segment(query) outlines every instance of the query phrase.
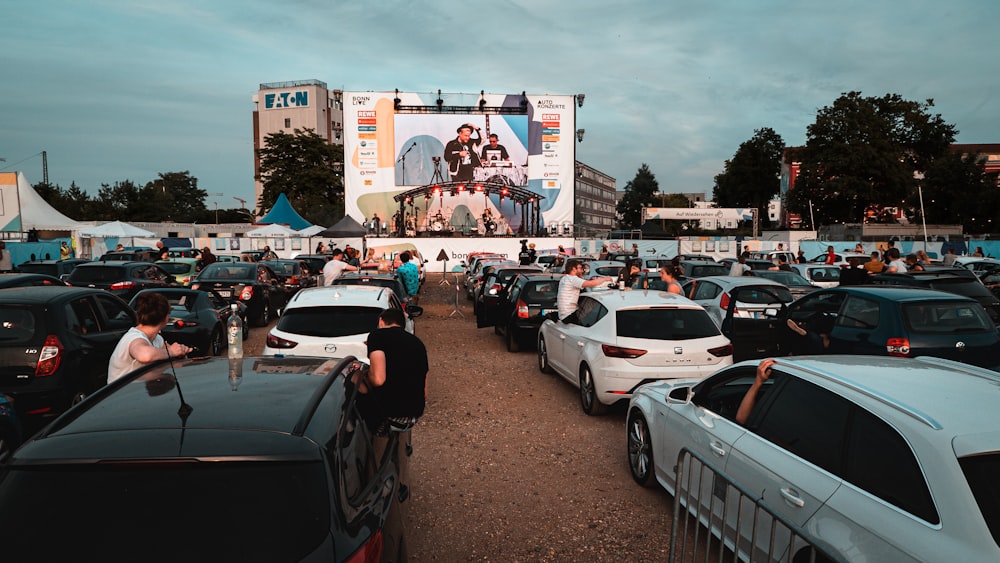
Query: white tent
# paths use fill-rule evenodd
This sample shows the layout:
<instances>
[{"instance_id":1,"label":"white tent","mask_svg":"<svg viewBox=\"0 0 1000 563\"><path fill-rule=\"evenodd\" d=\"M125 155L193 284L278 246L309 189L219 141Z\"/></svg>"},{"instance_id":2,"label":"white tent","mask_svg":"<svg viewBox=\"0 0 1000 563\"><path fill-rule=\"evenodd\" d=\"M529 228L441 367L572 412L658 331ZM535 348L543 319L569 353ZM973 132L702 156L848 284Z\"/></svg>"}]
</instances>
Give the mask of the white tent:
<instances>
[{"instance_id":1,"label":"white tent","mask_svg":"<svg viewBox=\"0 0 1000 563\"><path fill-rule=\"evenodd\" d=\"M275 237L279 238L293 236L301 236L295 231L284 225L274 223L272 224L268 224L246 232L245 235L252 238Z\"/></svg>"},{"instance_id":2,"label":"white tent","mask_svg":"<svg viewBox=\"0 0 1000 563\"><path fill-rule=\"evenodd\" d=\"M95 238L106 238L113 237L122 238L145 237L155 237L156 234L145 229L120 221L115 221L104 224L80 229L81 236Z\"/></svg>"},{"instance_id":3,"label":"white tent","mask_svg":"<svg viewBox=\"0 0 1000 563\"><path fill-rule=\"evenodd\" d=\"M22 172L0 173L0 230L5 231L54 230L73 231L85 225L62 214L46 202L30 185Z\"/></svg>"},{"instance_id":4,"label":"white tent","mask_svg":"<svg viewBox=\"0 0 1000 563\"><path fill-rule=\"evenodd\" d=\"M325 230L325 227L318 225L312 225L294 232L301 237L311 237L324 230Z\"/></svg>"}]
</instances>

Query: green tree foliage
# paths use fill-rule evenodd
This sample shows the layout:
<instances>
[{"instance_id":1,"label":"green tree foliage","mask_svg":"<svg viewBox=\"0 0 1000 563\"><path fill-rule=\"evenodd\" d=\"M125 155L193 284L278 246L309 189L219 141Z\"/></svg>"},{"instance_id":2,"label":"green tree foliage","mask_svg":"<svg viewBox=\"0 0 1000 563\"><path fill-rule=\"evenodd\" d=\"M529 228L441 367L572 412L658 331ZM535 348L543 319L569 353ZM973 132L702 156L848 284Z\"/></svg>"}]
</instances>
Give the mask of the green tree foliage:
<instances>
[{"instance_id":1,"label":"green tree foliage","mask_svg":"<svg viewBox=\"0 0 1000 563\"><path fill-rule=\"evenodd\" d=\"M939 114L932 115L927 111L933 107L933 99L922 103L904 100L897 94L888 94L880 98L862 96L860 92L844 93L830 106L820 110L814 123L807 128L807 142L801 153L801 167L794 189L789 192L787 200L788 210L808 217L810 200L817 225L844 222L862 222L866 208L875 207L902 206L916 191L919 174L925 171L935 159L945 154L957 133L955 127L944 122Z\"/></svg>"},{"instance_id":2,"label":"green tree foliage","mask_svg":"<svg viewBox=\"0 0 1000 563\"><path fill-rule=\"evenodd\" d=\"M199 188L197 179L191 176L188 171L160 173L158 178L146 184L142 191L140 202L134 214L137 221L154 221L194 222L203 217L206 211L205 200L207 192Z\"/></svg>"},{"instance_id":3,"label":"green tree foliage","mask_svg":"<svg viewBox=\"0 0 1000 563\"><path fill-rule=\"evenodd\" d=\"M619 202L616 209L619 218L619 227L625 229L639 228L642 223L643 206L652 206L656 200L655 194L660 190L654 175L647 165L643 163L632 180L627 183L623 197Z\"/></svg>"},{"instance_id":4,"label":"green tree foliage","mask_svg":"<svg viewBox=\"0 0 1000 563\"><path fill-rule=\"evenodd\" d=\"M344 188L341 174L334 169L334 163L343 163L343 147L329 143L311 129L295 129L293 134L279 132L267 135L263 147L260 151L260 179L263 185L263 190L258 203L259 209L265 212L271 208L280 194L284 192L292 207L313 224L332 225L344 216Z\"/></svg>"},{"instance_id":5,"label":"green tree foliage","mask_svg":"<svg viewBox=\"0 0 1000 563\"><path fill-rule=\"evenodd\" d=\"M996 232L997 222L1000 217L1000 190L997 186L997 173L985 173L985 166L978 155L963 155L953 151L935 160L929 167L922 182L923 207L927 224L948 224L957 222L960 218L966 233L973 234ZM908 200L907 214L910 220L916 222L921 221L920 213L921 205L918 192Z\"/></svg>"},{"instance_id":6,"label":"green tree foliage","mask_svg":"<svg viewBox=\"0 0 1000 563\"><path fill-rule=\"evenodd\" d=\"M753 137L741 144L731 160L726 160L724 172L716 176L713 192L713 199L718 207L726 208L739 207L752 207L757 209L757 217L768 218L767 209L768 203L780 190L780 177L781 161L785 145L782 137L769 127L755 130Z\"/></svg>"},{"instance_id":7,"label":"green tree foliage","mask_svg":"<svg viewBox=\"0 0 1000 563\"><path fill-rule=\"evenodd\" d=\"M95 210L95 216L89 219L107 221L119 220L124 221L134 221L145 220L137 217L136 210L143 206L141 190L135 183L130 180L116 181L113 185L103 184L99 190L97 200L100 204Z\"/></svg>"}]
</instances>

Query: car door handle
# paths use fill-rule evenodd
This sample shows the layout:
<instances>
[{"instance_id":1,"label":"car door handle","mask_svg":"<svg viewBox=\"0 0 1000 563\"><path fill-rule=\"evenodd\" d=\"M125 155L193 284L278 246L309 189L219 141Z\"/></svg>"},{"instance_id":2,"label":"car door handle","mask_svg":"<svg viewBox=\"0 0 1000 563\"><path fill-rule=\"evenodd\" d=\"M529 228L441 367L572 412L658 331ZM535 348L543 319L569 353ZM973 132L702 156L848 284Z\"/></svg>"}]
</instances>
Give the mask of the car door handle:
<instances>
[{"instance_id":1,"label":"car door handle","mask_svg":"<svg viewBox=\"0 0 1000 563\"><path fill-rule=\"evenodd\" d=\"M581 348L585 347L585 342L582 341L578 341L577 344L578 347Z\"/></svg>"},{"instance_id":2,"label":"car door handle","mask_svg":"<svg viewBox=\"0 0 1000 563\"><path fill-rule=\"evenodd\" d=\"M567 337L563 334L560 334L559 337L561 340L565 340L566 338Z\"/></svg>"},{"instance_id":3,"label":"car door handle","mask_svg":"<svg viewBox=\"0 0 1000 563\"><path fill-rule=\"evenodd\" d=\"M799 495L797 491L788 487L780 488L780 492L785 501L794 506L800 508L804 507L805 502Z\"/></svg>"},{"instance_id":4,"label":"car door handle","mask_svg":"<svg viewBox=\"0 0 1000 563\"><path fill-rule=\"evenodd\" d=\"M709 444L709 446L713 453L720 457L724 457L727 453L725 448L718 441L714 441Z\"/></svg>"}]
</instances>

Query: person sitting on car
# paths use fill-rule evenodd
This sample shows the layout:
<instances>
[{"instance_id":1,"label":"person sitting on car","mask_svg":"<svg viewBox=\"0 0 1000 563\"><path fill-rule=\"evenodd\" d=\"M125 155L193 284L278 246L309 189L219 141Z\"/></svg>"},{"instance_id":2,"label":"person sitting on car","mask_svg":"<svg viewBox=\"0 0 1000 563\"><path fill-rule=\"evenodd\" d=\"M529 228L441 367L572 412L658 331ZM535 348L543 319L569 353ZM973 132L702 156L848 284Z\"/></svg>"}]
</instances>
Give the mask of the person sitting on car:
<instances>
[{"instance_id":1,"label":"person sitting on car","mask_svg":"<svg viewBox=\"0 0 1000 563\"><path fill-rule=\"evenodd\" d=\"M580 293L584 288L597 286L611 282L614 278L607 276L596 277L586 280L582 277L585 269L582 261L575 259L569 259L566 263L565 271L567 275L563 276L560 280L557 296L558 318L565 323L574 320Z\"/></svg>"},{"instance_id":2,"label":"person sitting on car","mask_svg":"<svg viewBox=\"0 0 1000 563\"><path fill-rule=\"evenodd\" d=\"M171 309L169 302L163 294L152 292L140 294L137 298L135 310L138 323L122 336L111 356L108 369L108 384L144 365L158 360L183 357L194 349L180 343L167 344L160 333L167 323Z\"/></svg>"}]
</instances>

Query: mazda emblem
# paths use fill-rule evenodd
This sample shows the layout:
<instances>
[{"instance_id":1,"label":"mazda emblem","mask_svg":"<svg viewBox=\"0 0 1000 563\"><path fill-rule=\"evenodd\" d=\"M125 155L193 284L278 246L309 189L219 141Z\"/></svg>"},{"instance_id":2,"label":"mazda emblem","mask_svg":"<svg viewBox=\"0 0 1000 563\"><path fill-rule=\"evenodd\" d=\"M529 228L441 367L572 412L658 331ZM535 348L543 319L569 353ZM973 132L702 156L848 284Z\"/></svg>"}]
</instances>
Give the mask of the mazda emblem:
<instances>
[{"instance_id":1,"label":"mazda emblem","mask_svg":"<svg viewBox=\"0 0 1000 563\"><path fill-rule=\"evenodd\" d=\"M336 352L337 348L338 347L334 344L328 344L324 346L324 351L331 354Z\"/></svg>"}]
</instances>

